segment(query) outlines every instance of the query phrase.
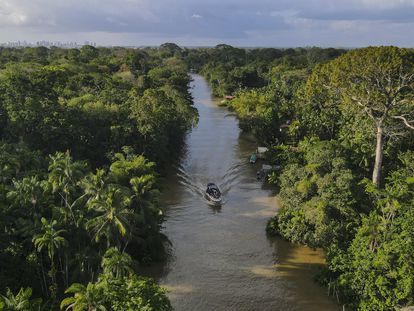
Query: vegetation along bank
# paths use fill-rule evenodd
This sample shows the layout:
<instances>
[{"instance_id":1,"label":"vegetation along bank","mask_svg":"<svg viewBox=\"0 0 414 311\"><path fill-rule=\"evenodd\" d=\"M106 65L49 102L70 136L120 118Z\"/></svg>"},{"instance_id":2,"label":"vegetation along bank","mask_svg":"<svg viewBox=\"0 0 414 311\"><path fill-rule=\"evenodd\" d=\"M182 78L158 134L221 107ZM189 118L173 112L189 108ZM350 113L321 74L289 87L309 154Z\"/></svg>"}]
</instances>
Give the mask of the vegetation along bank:
<instances>
[{"instance_id":1,"label":"vegetation along bank","mask_svg":"<svg viewBox=\"0 0 414 311\"><path fill-rule=\"evenodd\" d=\"M334 49L264 49L244 50L221 44L214 49L195 50L190 53L188 62L207 78L217 96L230 96L227 105L237 113L242 129L253 132L261 143L269 147L267 157L271 165L281 166L281 170L273 172L268 179L280 189L281 210L268 222L267 233L281 236L291 241L325 249L327 268L318 275L318 280L327 287L346 309L371 310L392 310L413 304L414 282L414 226L413 207L414 199L414 50L394 47L371 47L349 51Z\"/></svg>"},{"instance_id":2,"label":"vegetation along bank","mask_svg":"<svg viewBox=\"0 0 414 311\"><path fill-rule=\"evenodd\" d=\"M160 232L165 213L158 202L158 176L178 151L185 134L198 119L188 90L189 78L185 64L172 53L167 45L156 49L99 48L84 46L80 49L42 48L0 48L0 263L0 310L39 310L40 306L52 309L99 310L171 310L171 305L163 290L151 280L137 276L134 271L138 265L162 259L166 237Z\"/></svg>"}]
</instances>

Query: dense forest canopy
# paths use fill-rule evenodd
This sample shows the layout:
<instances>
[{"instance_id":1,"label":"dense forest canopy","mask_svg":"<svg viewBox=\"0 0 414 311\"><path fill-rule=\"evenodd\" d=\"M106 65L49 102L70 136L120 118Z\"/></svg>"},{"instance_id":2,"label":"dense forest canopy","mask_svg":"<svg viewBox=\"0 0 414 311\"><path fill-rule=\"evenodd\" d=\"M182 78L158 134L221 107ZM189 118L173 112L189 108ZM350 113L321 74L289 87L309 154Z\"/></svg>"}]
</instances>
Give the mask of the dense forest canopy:
<instances>
[{"instance_id":1,"label":"dense forest canopy","mask_svg":"<svg viewBox=\"0 0 414 311\"><path fill-rule=\"evenodd\" d=\"M163 291L153 281L136 276L134 272L138 265L162 259L164 244L168 239L160 232L165 213L159 204L158 175L168 163L173 162L185 134L197 121L197 114L188 88L190 80L185 63L175 55L173 47L166 45L156 49L96 48L88 45L78 49L43 48L0 49L0 172L1 176L0 201L0 310L38 310L40 305L57 310L61 302L63 309L84 310L170 310L171 306Z\"/></svg>"}]
</instances>

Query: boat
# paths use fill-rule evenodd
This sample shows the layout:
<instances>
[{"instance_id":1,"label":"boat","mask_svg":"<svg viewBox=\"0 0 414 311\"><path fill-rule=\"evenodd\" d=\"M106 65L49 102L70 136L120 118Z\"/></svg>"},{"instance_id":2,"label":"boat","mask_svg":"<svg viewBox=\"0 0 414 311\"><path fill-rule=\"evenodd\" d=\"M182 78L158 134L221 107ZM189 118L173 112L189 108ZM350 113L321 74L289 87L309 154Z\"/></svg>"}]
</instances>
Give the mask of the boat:
<instances>
[{"instance_id":1,"label":"boat","mask_svg":"<svg viewBox=\"0 0 414 311\"><path fill-rule=\"evenodd\" d=\"M252 164L256 163L257 159L257 155L256 154L252 154L250 157L249 163L250 162Z\"/></svg>"},{"instance_id":2,"label":"boat","mask_svg":"<svg viewBox=\"0 0 414 311\"><path fill-rule=\"evenodd\" d=\"M215 205L220 205L222 201L221 193L217 185L213 183L208 183L205 195L207 200L208 200Z\"/></svg>"}]
</instances>

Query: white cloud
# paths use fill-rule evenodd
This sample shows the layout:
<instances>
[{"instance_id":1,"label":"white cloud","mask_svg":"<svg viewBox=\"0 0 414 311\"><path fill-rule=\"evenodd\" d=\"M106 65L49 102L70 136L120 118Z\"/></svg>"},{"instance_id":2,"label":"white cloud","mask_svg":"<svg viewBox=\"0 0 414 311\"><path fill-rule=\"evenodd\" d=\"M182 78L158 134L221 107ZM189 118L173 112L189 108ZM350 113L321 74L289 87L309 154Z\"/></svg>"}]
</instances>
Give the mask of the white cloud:
<instances>
[{"instance_id":1,"label":"white cloud","mask_svg":"<svg viewBox=\"0 0 414 311\"><path fill-rule=\"evenodd\" d=\"M190 17L194 19L198 19L202 18L202 16L198 14L194 14Z\"/></svg>"},{"instance_id":2,"label":"white cloud","mask_svg":"<svg viewBox=\"0 0 414 311\"><path fill-rule=\"evenodd\" d=\"M362 4L367 7L372 8L390 9L393 8L410 7L414 7L414 0L362 0Z\"/></svg>"},{"instance_id":3,"label":"white cloud","mask_svg":"<svg viewBox=\"0 0 414 311\"><path fill-rule=\"evenodd\" d=\"M0 25L16 25L16 26L25 24L26 23L28 19L26 14L21 10L8 1L0 0Z\"/></svg>"},{"instance_id":4,"label":"white cloud","mask_svg":"<svg viewBox=\"0 0 414 311\"><path fill-rule=\"evenodd\" d=\"M296 28L310 28L316 26L318 22L310 18L302 17L299 14L300 12L296 10L283 10L281 11L274 11L270 13L270 16L278 18L280 18L288 25L292 26Z\"/></svg>"}]
</instances>

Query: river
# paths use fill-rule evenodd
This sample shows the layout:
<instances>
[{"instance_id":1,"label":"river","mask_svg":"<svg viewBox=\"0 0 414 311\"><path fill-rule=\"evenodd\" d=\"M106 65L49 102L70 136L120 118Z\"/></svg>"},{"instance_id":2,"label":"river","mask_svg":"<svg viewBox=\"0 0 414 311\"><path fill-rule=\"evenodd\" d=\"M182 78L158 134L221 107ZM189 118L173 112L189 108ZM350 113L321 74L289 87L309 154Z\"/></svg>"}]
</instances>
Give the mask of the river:
<instances>
[{"instance_id":1,"label":"river","mask_svg":"<svg viewBox=\"0 0 414 311\"><path fill-rule=\"evenodd\" d=\"M326 290L315 284L312 279L314 274L323 264L323 254L319 251L292 244L280 239L268 238L265 233L266 222L277 211L277 202L271 189L256 180L256 172L261 164L249 165L248 158L257 146L254 140L240 131L237 119L228 110L217 105L205 80L201 76L193 75L192 94L200 117L198 125L187 136L185 150L180 163L164 180L162 203L166 206L167 214L164 231L172 243L170 257L166 263L152 268L149 274L157 278L160 284L168 289L168 293L175 310L282 310L286 311L301 310L340 310L335 302L327 296ZM203 197L203 191L209 181L217 183L222 190L225 201L221 208L210 207Z\"/></svg>"}]
</instances>

